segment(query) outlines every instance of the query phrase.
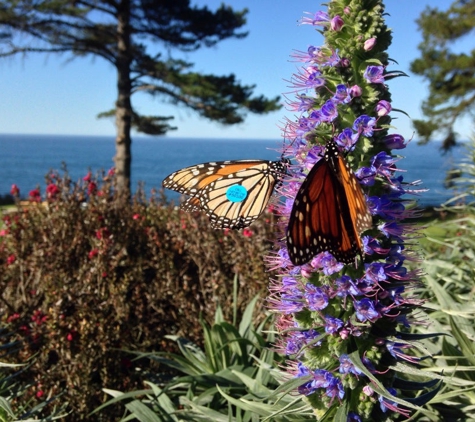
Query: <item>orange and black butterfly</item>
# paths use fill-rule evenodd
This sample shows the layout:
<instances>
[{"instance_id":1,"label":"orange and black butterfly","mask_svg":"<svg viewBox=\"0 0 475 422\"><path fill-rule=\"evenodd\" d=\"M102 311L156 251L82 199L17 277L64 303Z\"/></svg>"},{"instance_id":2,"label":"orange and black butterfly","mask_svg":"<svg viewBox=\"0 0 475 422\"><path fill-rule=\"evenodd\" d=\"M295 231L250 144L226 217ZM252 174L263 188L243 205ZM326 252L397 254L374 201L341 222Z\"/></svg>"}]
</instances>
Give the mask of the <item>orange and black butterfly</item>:
<instances>
[{"instance_id":1,"label":"orange and black butterfly","mask_svg":"<svg viewBox=\"0 0 475 422\"><path fill-rule=\"evenodd\" d=\"M188 212L203 210L211 220L211 227L218 228L240 229L248 226L257 219L264 210L276 185L280 184L287 171L290 161L284 158L279 161L255 160L245 160L212 162L191 166L177 171L166 177L162 183L164 187L189 196L181 206L183 210Z\"/></svg>"},{"instance_id":2,"label":"orange and black butterfly","mask_svg":"<svg viewBox=\"0 0 475 422\"><path fill-rule=\"evenodd\" d=\"M333 141L329 141L326 145L324 155L313 167L303 182L296 196L290 216L287 232L287 246L290 260L295 265L304 265L320 252L328 251L341 263L354 263L357 256L362 256L362 241L360 237L361 233L372 227L372 219L368 209L364 195L357 179L340 153L337 144Z\"/></svg>"}]
</instances>

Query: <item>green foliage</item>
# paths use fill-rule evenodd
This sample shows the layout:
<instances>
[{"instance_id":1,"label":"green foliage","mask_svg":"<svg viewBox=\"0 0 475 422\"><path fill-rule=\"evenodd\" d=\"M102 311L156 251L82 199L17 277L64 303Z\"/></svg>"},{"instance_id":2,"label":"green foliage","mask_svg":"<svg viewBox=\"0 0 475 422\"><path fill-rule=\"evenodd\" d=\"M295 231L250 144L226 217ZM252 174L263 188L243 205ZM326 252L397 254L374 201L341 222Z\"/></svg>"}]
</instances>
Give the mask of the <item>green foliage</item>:
<instances>
[{"instance_id":1,"label":"green foliage","mask_svg":"<svg viewBox=\"0 0 475 422\"><path fill-rule=\"evenodd\" d=\"M433 379L444 379L444 391L430 402L429 409L435 414L431 421L448 420L475 420L473 405L475 401L475 392L473 388L475 380L475 331L474 322L475 318L474 285L475 272L473 265L475 258L475 204L473 195L475 183L475 143L469 153L470 161L460 166L464 176L458 179L454 187L458 194L441 209L443 218L436 219L424 229L426 237L421 243L423 247L425 276L424 285L418 293L427 299L425 310L426 316L421 315L421 320L430 318L432 324L428 327L424 323L418 326L417 333L439 332L440 336L424 343L425 348L420 348L420 356L431 354L437 365L429 366L426 360L422 362L423 372L432 374Z\"/></svg>"},{"instance_id":2,"label":"green foliage","mask_svg":"<svg viewBox=\"0 0 475 422\"><path fill-rule=\"evenodd\" d=\"M454 143L454 139L457 128L456 123L461 116L471 115L475 101L475 51L457 53L452 48L458 41L474 32L475 2L471 0L455 0L447 11L440 11L436 8L428 7L422 14L418 21L419 26L423 34L423 42L418 46L422 56L411 63L411 70L415 73L424 77L429 83L429 97L424 101L422 108L427 120L415 120L415 129L425 142L429 141L434 132L440 131L444 137L444 148L450 148Z\"/></svg>"},{"instance_id":3,"label":"green foliage","mask_svg":"<svg viewBox=\"0 0 475 422\"><path fill-rule=\"evenodd\" d=\"M261 259L270 244L273 215L266 215L267 223L259 222L243 232L220 231L210 230L207 216L184 214L172 205L165 205L154 196L148 201L140 191L130 205L121 205L115 200L114 177L109 174L99 181L90 176L75 185L67 178L52 173L47 180L46 201L19 205L18 211L4 216L3 234L0 238L0 307L1 323L9 330L9 334L1 338L2 343L17 343L17 349L4 358L8 362L23 363L36 356L30 367L18 376L19 381L34 385L19 401L38 403L62 393L62 399L70 404L68 421L88 419L86 415L105 400L102 388L131 389L139 382L128 355L117 350L173 350L174 346L164 335L183 335L200 345L201 328L198 315L209 321L214 313L218 302L222 304L225 316L238 315L254 295L265 290L268 277ZM240 301L232 311L232 274L239 274ZM101 420L116 420L117 416L109 412Z\"/></svg>"},{"instance_id":4,"label":"green foliage","mask_svg":"<svg viewBox=\"0 0 475 422\"><path fill-rule=\"evenodd\" d=\"M273 332L269 331L271 319L267 318L255 328L253 315L257 301L257 296L249 303L238 325L236 321L232 324L225 321L221 308L217 309L214 324L210 327L205 321L201 321L204 341L204 350L200 349L197 345L176 336L172 337L179 346L180 354L160 353L146 356L138 354L138 360L146 357L177 370L182 374L165 383L152 382L157 378L157 374L149 373L148 389L123 393L117 391L105 390L114 398L103 406L108 406L125 401L129 415L122 420L158 421L208 421L212 420L228 422L267 420L272 421L307 421L312 415L312 410L303 402L301 397L295 398L287 394L295 386L295 382L285 388L284 379L289 377L279 369L283 359L272 349L274 340Z\"/></svg>"}]
</instances>

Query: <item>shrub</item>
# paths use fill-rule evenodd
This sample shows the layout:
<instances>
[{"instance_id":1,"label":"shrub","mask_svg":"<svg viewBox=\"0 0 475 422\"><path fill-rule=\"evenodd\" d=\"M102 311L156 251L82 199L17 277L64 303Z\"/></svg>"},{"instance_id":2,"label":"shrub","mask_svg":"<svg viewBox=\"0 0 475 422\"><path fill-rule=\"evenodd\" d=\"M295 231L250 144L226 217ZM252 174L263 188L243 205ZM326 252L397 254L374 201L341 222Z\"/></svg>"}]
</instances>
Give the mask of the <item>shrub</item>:
<instances>
[{"instance_id":1,"label":"shrub","mask_svg":"<svg viewBox=\"0 0 475 422\"><path fill-rule=\"evenodd\" d=\"M207 216L184 214L155 195L147 201L141 189L128 205L116 200L113 175L88 176L78 183L72 183L67 176L53 173L48 176L44 203L38 191L31 191L29 205L4 216L0 248L1 324L13 334L4 338L5 342L19 341L17 352L8 356L9 362L24 362L36 354L37 358L30 368L22 374L24 382L33 382L36 386L23 399L36 401L65 392L62 400L69 402L72 412L67 421L87 419L87 414L104 401L103 387L127 391L138 385L127 354L120 353L119 349L147 351L172 349L172 343L163 338L166 334L180 335L201 345L199 315L209 322L219 302L229 317L233 275L238 273L241 288L239 310L255 295L265 289L267 279L261 258L269 244L273 222L272 214L243 233L209 230ZM116 416L108 412L101 420L116 420Z\"/></svg>"}]
</instances>

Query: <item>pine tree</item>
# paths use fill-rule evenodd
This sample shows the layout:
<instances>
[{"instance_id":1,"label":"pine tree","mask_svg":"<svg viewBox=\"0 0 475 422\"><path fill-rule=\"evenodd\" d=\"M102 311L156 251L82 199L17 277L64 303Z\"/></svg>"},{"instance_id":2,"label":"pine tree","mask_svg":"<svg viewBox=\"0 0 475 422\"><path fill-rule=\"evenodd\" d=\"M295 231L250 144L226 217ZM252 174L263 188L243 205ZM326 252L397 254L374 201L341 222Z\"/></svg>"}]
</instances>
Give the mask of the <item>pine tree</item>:
<instances>
[{"instance_id":1,"label":"pine tree","mask_svg":"<svg viewBox=\"0 0 475 422\"><path fill-rule=\"evenodd\" d=\"M447 11L441 11L436 8L427 7L417 22L423 34L423 42L418 46L422 56L411 63L411 70L429 81L429 97L423 102L422 109L427 120L416 120L414 124L417 131L423 141L427 142L434 132L441 132L444 137L443 149L448 149L456 143L457 121L463 116L468 115L473 117L475 101L475 49L469 52L456 53L453 48L456 43L465 37L473 37L475 22L475 0L455 0Z\"/></svg>"},{"instance_id":2,"label":"pine tree","mask_svg":"<svg viewBox=\"0 0 475 422\"><path fill-rule=\"evenodd\" d=\"M210 47L227 38L243 38L248 34L239 30L246 24L247 9L236 11L224 5L213 12L206 7L192 7L189 0L76 0L72 2L68 0L0 0L0 57L35 52L72 53L73 57L90 55L105 59L117 69L117 97L115 109L101 114L99 116L115 116L117 129L115 163L119 192L130 195L131 157L131 127L142 133L160 135L176 128L169 124L171 116L142 116L133 109L131 101L132 94L138 91L146 92L164 101L191 109L203 117L224 124L234 124L242 122L247 112L265 113L278 109L278 97L269 100L263 96L253 96L254 86L241 85L233 74L222 76L194 72L192 63L172 57L172 51L192 52L204 47Z\"/></svg>"}]
</instances>

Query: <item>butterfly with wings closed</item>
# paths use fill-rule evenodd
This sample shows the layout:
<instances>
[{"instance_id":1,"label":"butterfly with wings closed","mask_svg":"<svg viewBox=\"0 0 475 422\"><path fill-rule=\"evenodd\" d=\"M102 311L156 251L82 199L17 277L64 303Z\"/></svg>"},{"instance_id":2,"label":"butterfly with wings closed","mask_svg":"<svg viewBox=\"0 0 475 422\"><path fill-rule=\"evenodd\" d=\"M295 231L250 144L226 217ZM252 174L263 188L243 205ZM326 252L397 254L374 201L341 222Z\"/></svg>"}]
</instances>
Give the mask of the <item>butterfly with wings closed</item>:
<instances>
[{"instance_id":1,"label":"butterfly with wings closed","mask_svg":"<svg viewBox=\"0 0 475 422\"><path fill-rule=\"evenodd\" d=\"M290 216L287 232L287 248L291 262L295 265L302 265L308 262L316 255L321 252L328 251L340 262L348 264L356 262L356 256L362 257L363 244L360 236L362 232L372 227L372 218L369 212L363 192L356 178L345 159L340 153L337 144L331 140L326 145L324 155L312 168L303 182L296 196Z\"/></svg>"},{"instance_id":2,"label":"butterfly with wings closed","mask_svg":"<svg viewBox=\"0 0 475 422\"><path fill-rule=\"evenodd\" d=\"M287 171L290 161L283 158L279 161L253 160L244 160L212 162L195 165L177 171L166 177L162 183L163 187L170 189L189 196L181 206L183 210L188 212L203 210L209 216L212 228L221 228L240 229L248 226L257 219L264 210L276 185L280 184Z\"/></svg>"}]
</instances>

